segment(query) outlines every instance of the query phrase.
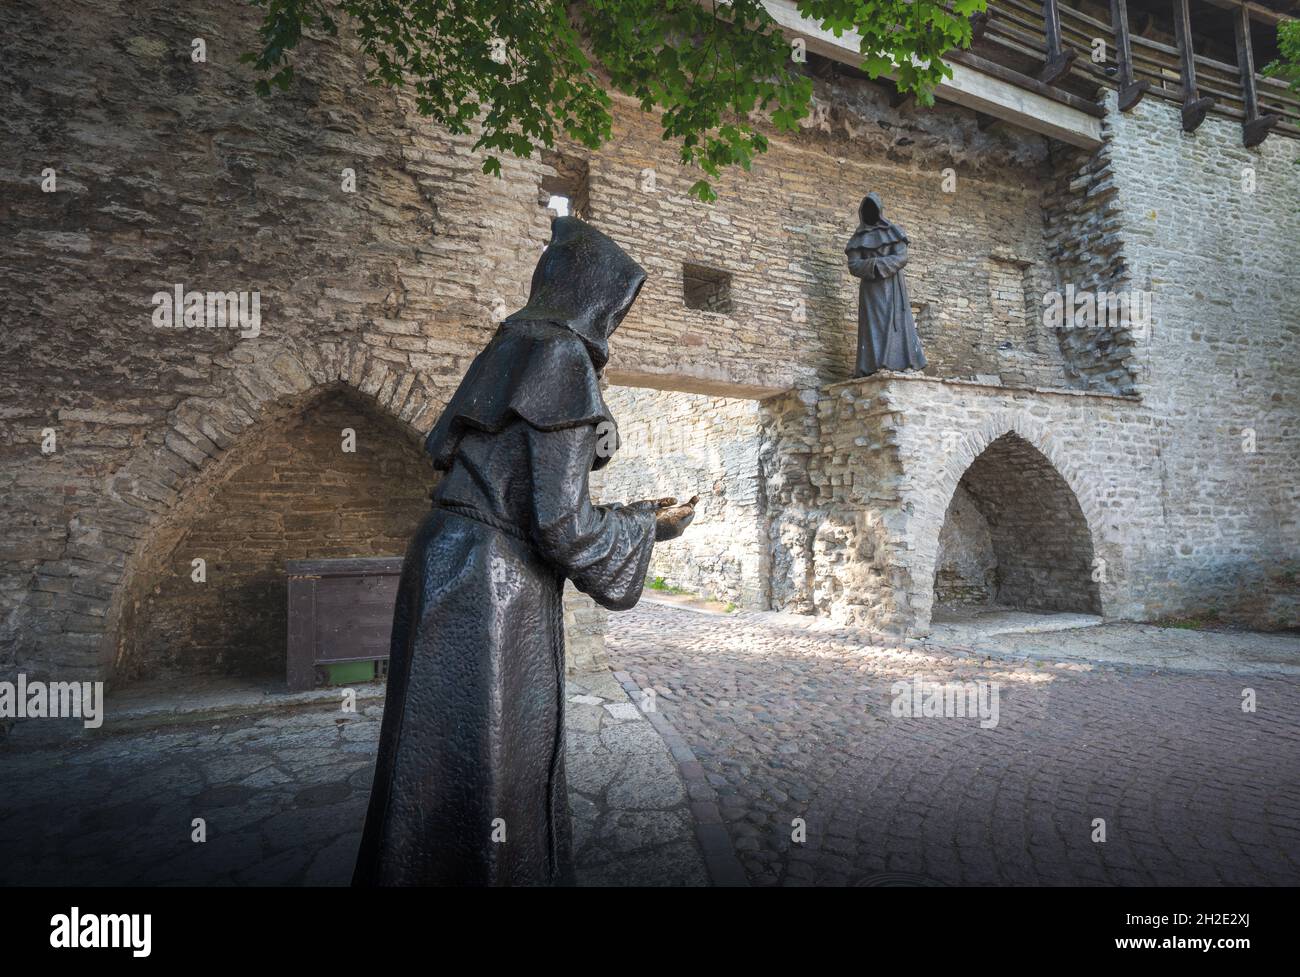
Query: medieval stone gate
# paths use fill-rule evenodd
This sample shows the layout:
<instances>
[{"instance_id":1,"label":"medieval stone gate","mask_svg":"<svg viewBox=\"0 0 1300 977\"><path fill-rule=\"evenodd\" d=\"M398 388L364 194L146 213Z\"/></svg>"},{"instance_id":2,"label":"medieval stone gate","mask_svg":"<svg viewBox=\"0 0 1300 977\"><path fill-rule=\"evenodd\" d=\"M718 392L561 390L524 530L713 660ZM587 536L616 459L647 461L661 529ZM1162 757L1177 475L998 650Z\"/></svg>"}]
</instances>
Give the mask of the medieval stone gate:
<instances>
[{"instance_id":1,"label":"medieval stone gate","mask_svg":"<svg viewBox=\"0 0 1300 977\"><path fill-rule=\"evenodd\" d=\"M222 395L187 397L169 415L166 429L144 439L104 496L69 528L69 550L75 561L62 575L54 567L38 573L30 598L18 608L19 635L30 644L32 667L120 679L166 671L233 671L245 674L282 671L284 642L283 561L296 556L399 555L427 503L433 473L419 445L439 406L415 373L369 355L364 346L336 343L288 346L263 343L247 346L231 369ZM102 604L87 604L87 591L103 596Z\"/></svg>"}]
</instances>

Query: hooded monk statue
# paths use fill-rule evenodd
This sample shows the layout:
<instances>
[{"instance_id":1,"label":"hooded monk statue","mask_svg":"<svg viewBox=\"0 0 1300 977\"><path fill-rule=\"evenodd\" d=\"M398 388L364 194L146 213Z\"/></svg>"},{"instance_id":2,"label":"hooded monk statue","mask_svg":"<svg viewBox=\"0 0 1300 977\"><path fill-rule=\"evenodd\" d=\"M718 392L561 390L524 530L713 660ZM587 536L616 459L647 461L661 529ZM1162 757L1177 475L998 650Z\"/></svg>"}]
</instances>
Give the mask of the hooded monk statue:
<instances>
[{"instance_id":1,"label":"hooded monk statue","mask_svg":"<svg viewBox=\"0 0 1300 977\"><path fill-rule=\"evenodd\" d=\"M860 280L858 310L858 348L855 377L869 376L879 370L922 370L926 364L911 309L907 286L903 271L908 262L907 237L902 228L883 217L881 198L874 191L864 198L859 208L860 224L846 247L849 272Z\"/></svg>"},{"instance_id":2,"label":"hooded monk statue","mask_svg":"<svg viewBox=\"0 0 1300 977\"><path fill-rule=\"evenodd\" d=\"M433 506L406 553L395 609L387 694L375 775L354 885L551 885L571 882L570 829L565 783L563 587L566 579L608 609L630 609L641 595L654 543L679 537L694 516L693 504L666 499L621 505L593 505L589 498L588 473L607 464L617 446L616 428L601 395L598 376L609 356L608 341L632 305L647 275L610 239L576 217L561 217L552 223L552 239L536 267L527 306L507 318L475 360L427 439L426 448L443 477L433 494Z\"/></svg>"}]
</instances>

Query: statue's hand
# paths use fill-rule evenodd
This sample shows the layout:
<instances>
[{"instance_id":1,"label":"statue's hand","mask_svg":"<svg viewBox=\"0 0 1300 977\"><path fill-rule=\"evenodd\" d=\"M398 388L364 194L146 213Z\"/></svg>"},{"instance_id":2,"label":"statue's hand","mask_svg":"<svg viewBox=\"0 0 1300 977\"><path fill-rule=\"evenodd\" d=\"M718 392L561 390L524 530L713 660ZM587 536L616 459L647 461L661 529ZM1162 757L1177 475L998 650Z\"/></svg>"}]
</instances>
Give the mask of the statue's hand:
<instances>
[{"instance_id":1,"label":"statue's hand","mask_svg":"<svg viewBox=\"0 0 1300 977\"><path fill-rule=\"evenodd\" d=\"M636 511L655 511L676 505L676 499L672 497L666 497L664 498L638 501L627 504L626 508Z\"/></svg>"},{"instance_id":2,"label":"statue's hand","mask_svg":"<svg viewBox=\"0 0 1300 977\"><path fill-rule=\"evenodd\" d=\"M680 505L671 505L659 509L656 514L656 528L655 539L657 543L679 538L693 519L695 514L695 506L699 499L698 495L692 497L689 501Z\"/></svg>"}]
</instances>

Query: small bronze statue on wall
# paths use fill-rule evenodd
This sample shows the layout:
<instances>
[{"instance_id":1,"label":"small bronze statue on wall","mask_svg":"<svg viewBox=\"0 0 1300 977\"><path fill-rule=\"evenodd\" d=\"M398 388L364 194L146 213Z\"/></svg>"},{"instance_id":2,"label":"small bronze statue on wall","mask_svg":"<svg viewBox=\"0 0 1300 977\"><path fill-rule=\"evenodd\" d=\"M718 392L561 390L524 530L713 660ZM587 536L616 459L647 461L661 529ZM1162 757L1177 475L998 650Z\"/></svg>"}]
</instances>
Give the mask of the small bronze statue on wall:
<instances>
[{"instance_id":1,"label":"small bronze statue on wall","mask_svg":"<svg viewBox=\"0 0 1300 977\"><path fill-rule=\"evenodd\" d=\"M645 279L645 272L610 239L579 219L565 216L552 222L552 239L537 265L527 306L506 319L472 364L425 445L443 477L433 494L433 506L408 549L401 576L392 632L388 687L375 775L354 885L544 885L571 882L569 812L565 785L563 588L566 578L609 609L628 609L639 601L654 543L679 537L694 516L694 504L661 498L620 506L591 504L588 473L607 464L617 446L616 428L601 395L598 374L608 358L608 339L630 309Z\"/></svg>"},{"instance_id":2,"label":"small bronze statue on wall","mask_svg":"<svg viewBox=\"0 0 1300 977\"><path fill-rule=\"evenodd\" d=\"M903 269L908 262L907 237L902 228L883 217L881 198L873 191L864 198L859 208L860 224L845 249L851 274L860 279L858 310L858 344L855 377L866 377L880 370L922 370L926 364L912 312Z\"/></svg>"}]
</instances>

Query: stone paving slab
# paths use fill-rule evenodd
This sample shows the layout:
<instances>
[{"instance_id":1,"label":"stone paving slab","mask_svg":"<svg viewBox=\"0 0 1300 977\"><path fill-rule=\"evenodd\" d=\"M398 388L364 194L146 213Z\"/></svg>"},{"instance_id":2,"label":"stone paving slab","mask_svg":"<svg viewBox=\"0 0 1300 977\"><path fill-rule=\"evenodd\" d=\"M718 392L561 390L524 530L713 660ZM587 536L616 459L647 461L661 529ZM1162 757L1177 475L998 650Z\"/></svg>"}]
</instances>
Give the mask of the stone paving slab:
<instances>
[{"instance_id":1,"label":"stone paving slab","mask_svg":"<svg viewBox=\"0 0 1300 977\"><path fill-rule=\"evenodd\" d=\"M1200 631L1129 622L1112 622L1048 632L1033 627L988 632L975 625L952 629L935 628L928 642L943 647L960 644L986 654L1004 657L1027 657L1058 661L1129 665L1166 671L1228 671L1241 674L1283 674L1300 677L1300 634L1235 631Z\"/></svg>"},{"instance_id":2,"label":"stone paving slab","mask_svg":"<svg viewBox=\"0 0 1300 977\"><path fill-rule=\"evenodd\" d=\"M648 605L611 618L607 649L615 668L656 694L657 707L686 742L716 794L719 815L752 884L1171 884L1298 883L1300 875L1300 683L1286 673L1174 672L1150 668L987 658L977 653L875 643L853 631L747 612L725 618ZM986 729L975 719L897 715L894 690L919 680L944 683L998 683L999 722ZM1248 689L1256 700L1254 713L1241 708Z\"/></svg>"},{"instance_id":3,"label":"stone paving slab","mask_svg":"<svg viewBox=\"0 0 1300 977\"><path fill-rule=\"evenodd\" d=\"M112 699L103 731L84 733L55 746L18 726L0 749L0 885L100 885L118 884L345 885L350 879L369 793L382 712L377 687L359 688L358 713L342 712L337 689L285 707L268 707L257 693L234 697L240 716L205 687L178 690L156 702L138 692L127 697L131 722L116 732ZM606 670L571 678L566 707L571 804L575 822L575 860L580 885L707 884L708 874L695 836L686 791L667 746ZM193 818L204 819L208 839L200 845L192 840Z\"/></svg>"}]
</instances>

